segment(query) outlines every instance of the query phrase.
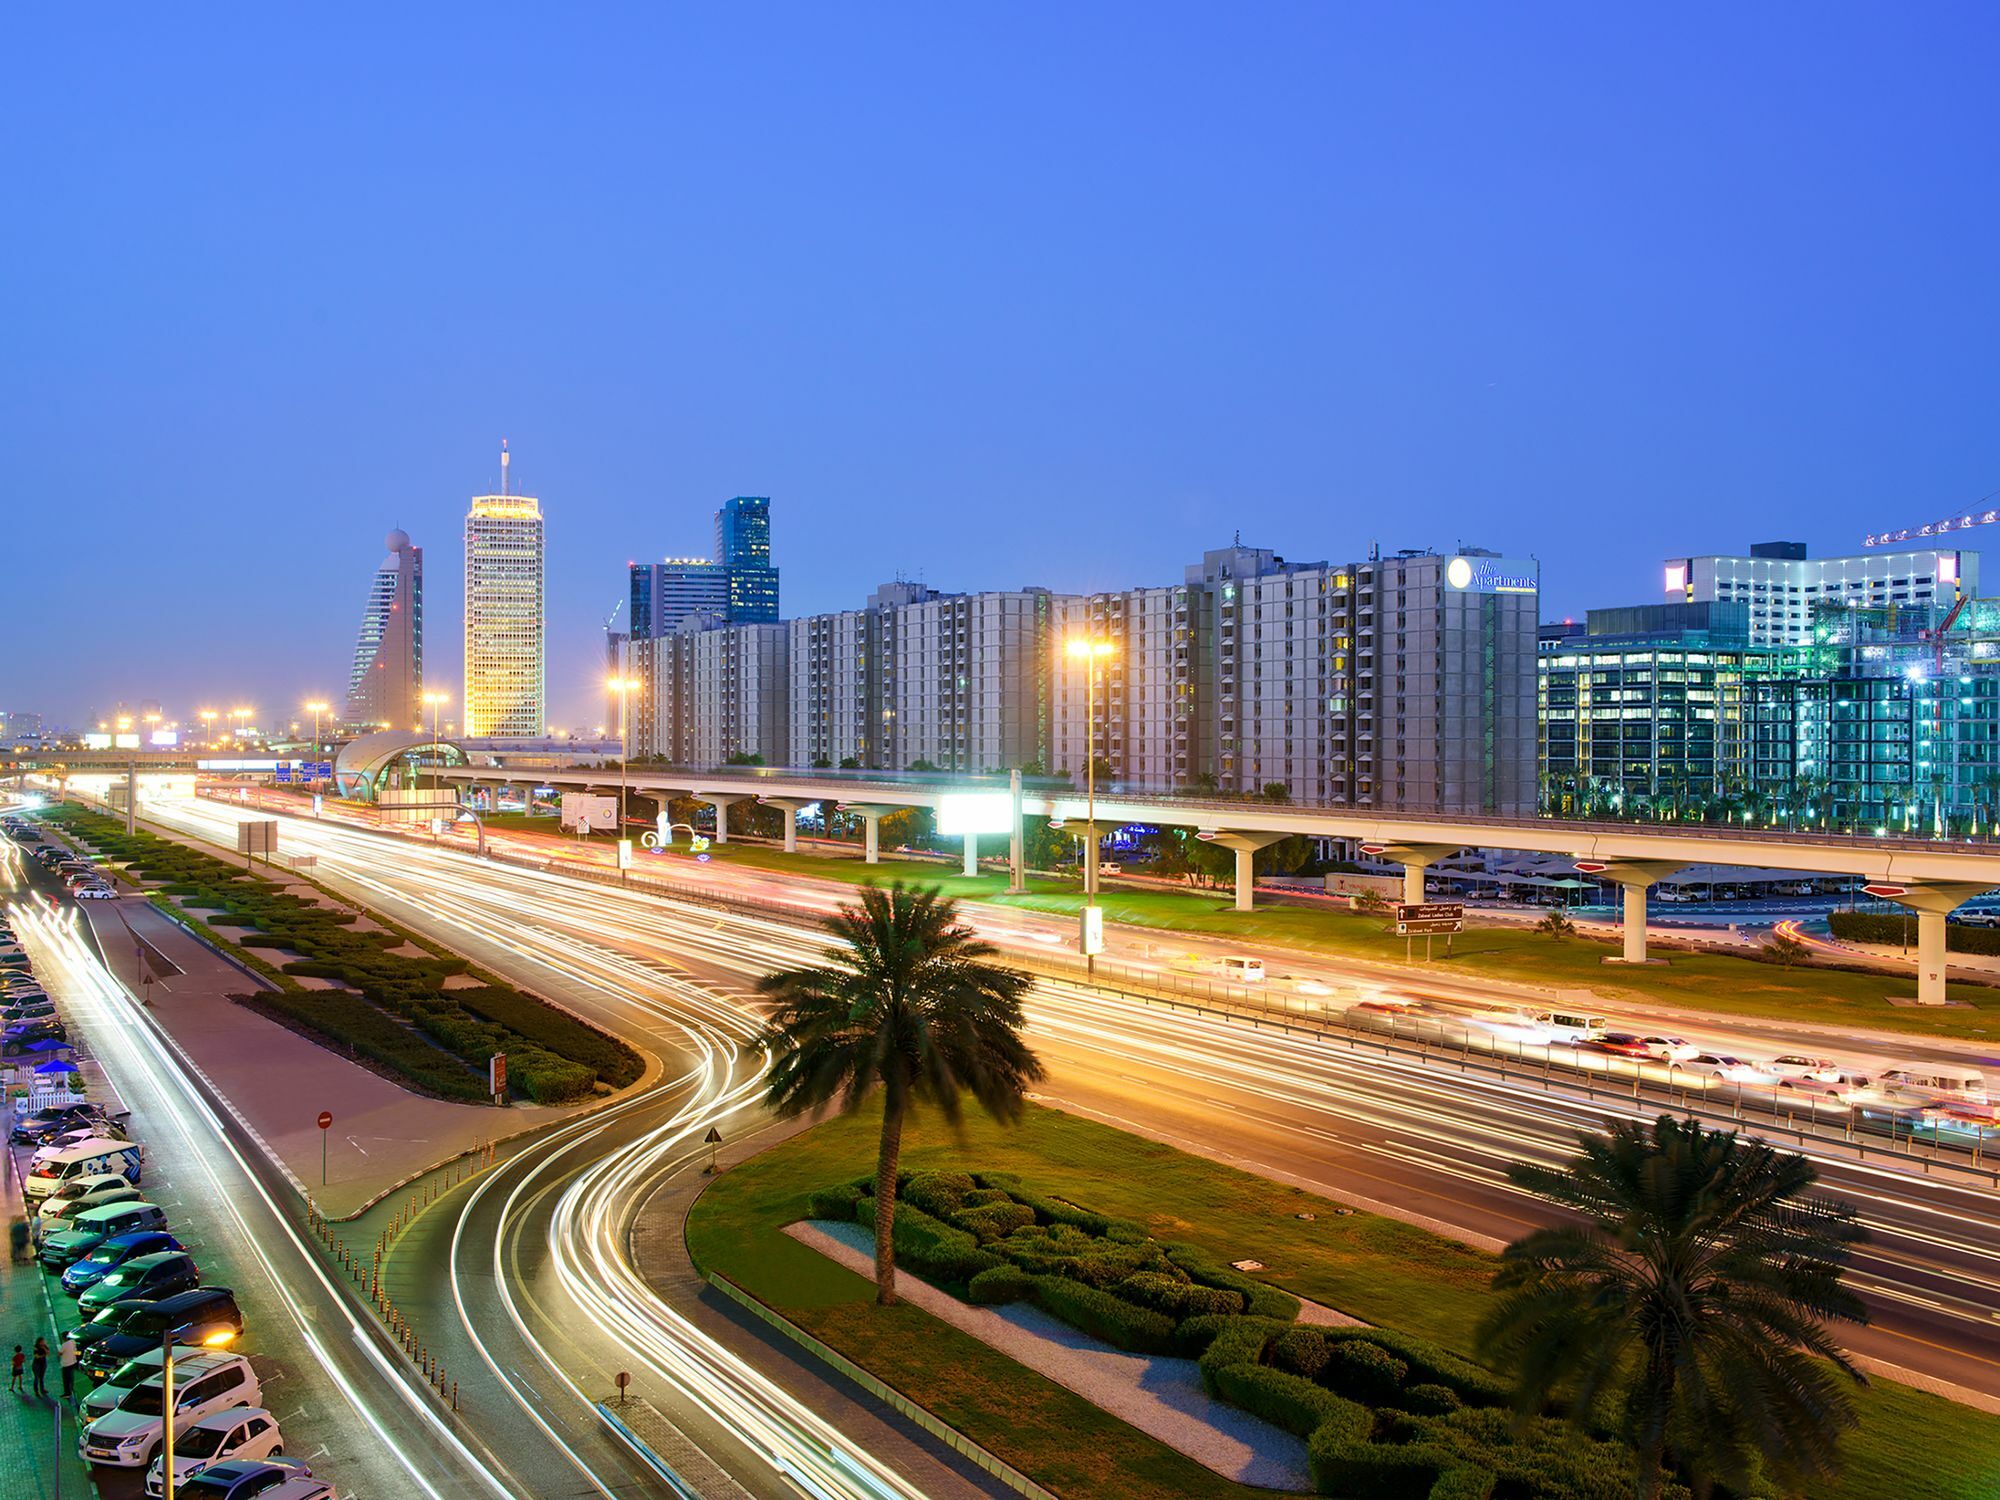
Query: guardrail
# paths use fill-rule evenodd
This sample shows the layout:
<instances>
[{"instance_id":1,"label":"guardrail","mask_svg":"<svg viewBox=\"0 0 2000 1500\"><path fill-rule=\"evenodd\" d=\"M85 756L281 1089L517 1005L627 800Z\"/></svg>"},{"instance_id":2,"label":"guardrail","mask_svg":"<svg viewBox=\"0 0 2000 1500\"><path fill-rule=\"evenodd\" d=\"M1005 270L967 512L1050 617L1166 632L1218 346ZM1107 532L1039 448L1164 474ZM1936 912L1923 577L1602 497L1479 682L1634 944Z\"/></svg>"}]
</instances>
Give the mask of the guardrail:
<instances>
[{"instance_id":1,"label":"guardrail","mask_svg":"<svg viewBox=\"0 0 2000 1500\"><path fill-rule=\"evenodd\" d=\"M990 1475L1031 1500L1059 1500L1056 1495L934 1415L719 1274L707 1272L706 1281L733 1302L898 1413Z\"/></svg>"}]
</instances>

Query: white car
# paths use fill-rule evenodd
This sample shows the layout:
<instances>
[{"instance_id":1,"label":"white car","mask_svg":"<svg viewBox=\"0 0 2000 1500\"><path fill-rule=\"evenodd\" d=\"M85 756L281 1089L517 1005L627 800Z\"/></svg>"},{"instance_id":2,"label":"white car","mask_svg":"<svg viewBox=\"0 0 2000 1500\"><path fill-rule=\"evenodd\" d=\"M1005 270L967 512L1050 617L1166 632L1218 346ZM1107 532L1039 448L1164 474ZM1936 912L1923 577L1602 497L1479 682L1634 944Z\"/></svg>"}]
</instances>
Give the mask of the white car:
<instances>
[{"instance_id":1,"label":"white car","mask_svg":"<svg viewBox=\"0 0 2000 1500\"><path fill-rule=\"evenodd\" d=\"M1657 1061L1671 1063L1682 1063L1697 1055L1699 1049L1692 1043L1681 1037L1661 1035L1647 1035L1640 1039L1650 1056Z\"/></svg>"},{"instance_id":2,"label":"white car","mask_svg":"<svg viewBox=\"0 0 2000 1500\"><path fill-rule=\"evenodd\" d=\"M119 893L111 886L100 883L86 883L75 888L73 894L76 899L116 899Z\"/></svg>"},{"instance_id":3,"label":"white car","mask_svg":"<svg viewBox=\"0 0 2000 1500\"><path fill-rule=\"evenodd\" d=\"M66 1184L60 1195L44 1200L39 1210L39 1216L44 1233L55 1233L69 1228L76 1217L89 1209L110 1203L137 1201L141 1191L121 1175L112 1173L87 1176Z\"/></svg>"},{"instance_id":4,"label":"white car","mask_svg":"<svg viewBox=\"0 0 2000 1500\"><path fill-rule=\"evenodd\" d=\"M1768 1071L1780 1079L1805 1080L1826 1083L1838 1082L1842 1076L1840 1068L1831 1060L1798 1055L1784 1055L1772 1059L1767 1066Z\"/></svg>"},{"instance_id":5,"label":"white car","mask_svg":"<svg viewBox=\"0 0 2000 1500\"><path fill-rule=\"evenodd\" d=\"M177 1491L191 1477L226 1459L261 1460L282 1457L284 1448L280 1426L270 1412L260 1407L234 1407L214 1412L188 1427L176 1430L174 1472ZM156 1497L164 1495L164 1454L154 1460L145 1482L146 1495ZM310 1477L310 1469L300 1466L299 1477Z\"/></svg>"},{"instance_id":6,"label":"white car","mask_svg":"<svg viewBox=\"0 0 2000 1500\"><path fill-rule=\"evenodd\" d=\"M79 1455L89 1464L140 1469L150 1465L163 1442L164 1371L131 1388L116 1408L88 1424L78 1438ZM177 1434L212 1413L232 1407L261 1405L261 1389L247 1359L240 1355L220 1355L214 1365L188 1379L181 1374L181 1360L176 1360L174 1417Z\"/></svg>"},{"instance_id":7,"label":"white car","mask_svg":"<svg viewBox=\"0 0 2000 1500\"><path fill-rule=\"evenodd\" d=\"M1708 1076L1717 1080L1740 1085L1768 1085L1775 1081L1774 1076L1756 1063L1726 1054L1698 1053L1684 1061L1682 1065L1687 1071Z\"/></svg>"}]
</instances>

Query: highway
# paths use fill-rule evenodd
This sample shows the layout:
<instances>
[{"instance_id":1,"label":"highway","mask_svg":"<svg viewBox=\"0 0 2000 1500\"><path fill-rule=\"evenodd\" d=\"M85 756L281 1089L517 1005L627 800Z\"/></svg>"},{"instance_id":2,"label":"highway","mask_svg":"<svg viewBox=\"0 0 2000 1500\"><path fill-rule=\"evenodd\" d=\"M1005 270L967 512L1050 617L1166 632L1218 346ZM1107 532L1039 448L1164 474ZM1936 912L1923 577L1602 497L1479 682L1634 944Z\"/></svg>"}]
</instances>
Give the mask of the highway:
<instances>
[{"instance_id":1,"label":"highway","mask_svg":"<svg viewBox=\"0 0 2000 1500\"><path fill-rule=\"evenodd\" d=\"M1630 1110L1562 1080L1492 1078L1204 1016L1166 1010L1067 983L1039 983L1029 1006L1034 1040L1052 1069L1044 1100L1343 1198L1432 1222L1483 1243L1507 1239L1541 1218L1543 1210L1504 1181L1508 1162L1564 1156L1576 1131ZM320 854L320 874L369 894L399 918L463 943L468 936L571 968L604 991L601 1011L645 1027L648 1013L740 1031L750 981L773 966L817 953L819 936L787 921L728 914L308 821L292 821L282 835L291 847ZM1828 1147L1814 1149L1829 1189L1860 1204L1876 1238L1856 1266L1876 1323L1850 1336L1857 1353L1891 1368L2000 1395L2000 1226L1992 1189L1966 1186ZM617 1235L608 1228L588 1251L572 1230L598 1185L586 1176L563 1198L560 1278L590 1273L611 1280L621 1304L599 1314L645 1322L644 1291L618 1279ZM984 908L978 919L1012 942L1046 944L1052 924L1032 914ZM185 825L222 838L239 813L211 801L160 808ZM592 1200L606 1227L635 1213L643 1193L631 1181ZM759 877L787 900L811 909L827 896L807 883ZM716 1101L741 1100L718 1081L706 1086ZM1338 983L1339 964L1317 965Z\"/></svg>"}]
</instances>

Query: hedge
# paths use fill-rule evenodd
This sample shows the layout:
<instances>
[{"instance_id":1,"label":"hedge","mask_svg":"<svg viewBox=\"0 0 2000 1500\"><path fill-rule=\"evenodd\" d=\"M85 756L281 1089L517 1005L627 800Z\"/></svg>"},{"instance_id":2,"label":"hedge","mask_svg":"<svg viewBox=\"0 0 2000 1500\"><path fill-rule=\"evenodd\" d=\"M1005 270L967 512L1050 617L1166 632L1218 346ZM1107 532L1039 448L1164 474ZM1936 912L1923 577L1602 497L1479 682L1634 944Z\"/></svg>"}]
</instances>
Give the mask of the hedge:
<instances>
[{"instance_id":1,"label":"hedge","mask_svg":"<svg viewBox=\"0 0 2000 1500\"><path fill-rule=\"evenodd\" d=\"M1332 1344L1328 1350L1329 1358L1319 1377L1331 1390L1371 1406L1390 1405L1398 1399L1409 1367L1377 1343L1355 1340Z\"/></svg>"},{"instance_id":2,"label":"hedge","mask_svg":"<svg viewBox=\"0 0 2000 1500\"><path fill-rule=\"evenodd\" d=\"M1310 1380L1316 1379L1327 1364L1330 1356L1329 1346L1316 1328L1296 1327L1286 1331L1271 1342L1266 1354L1270 1363L1279 1369Z\"/></svg>"},{"instance_id":3,"label":"hedge","mask_svg":"<svg viewBox=\"0 0 2000 1500\"><path fill-rule=\"evenodd\" d=\"M983 1243L1004 1238L1035 1223L1035 1214L1027 1205L1006 1202L985 1204L962 1209L951 1217L952 1223L971 1232Z\"/></svg>"},{"instance_id":4,"label":"hedge","mask_svg":"<svg viewBox=\"0 0 2000 1500\"><path fill-rule=\"evenodd\" d=\"M1472 1406L1507 1406L1512 1400L1513 1388L1499 1375L1430 1343L1394 1329L1378 1328L1329 1327L1318 1331L1330 1345L1356 1340L1380 1346L1408 1366L1408 1383L1444 1385Z\"/></svg>"},{"instance_id":5,"label":"hedge","mask_svg":"<svg viewBox=\"0 0 2000 1500\"><path fill-rule=\"evenodd\" d=\"M972 1235L936 1219L910 1203L897 1202L892 1229L892 1243L898 1263L934 1282L962 1285L987 1268L1003 1264L1000 1258L980 1249ZM861 1196L855 1201L854 1220L871 1231L875 1227L876 1203L874 1196Z\"/></svg>"},{"instance_id":6,"label":"hedge","mask_svg":"<svg viewBox=\"0 0 2000 1500\"><path fill-rule=\"evenodd\" d=\"M461 1062L424 1040L420 1035L401 1025L358 996L339 991L311 992L276 991L260 993L248 1002L252 1008L267 1011L338 1048L346 1048L437 1095L460 1100L479 1100L485 1098L485 1080L472 1074Z\"/></svg>"},{"instance_id":7,"label":"hedge","mask_svg":"<svg viewBox=\"0 0 2000 1500\"><path fill-rule=\"evenodd\" d=\"M1033 1277L1033 1299L1040 1308L1083 1332L1122 1349L1141 1354L1164 1354L1173 1352L1175 1323L1163 1314L1137 1306L1100 1289L1057 1276Z\"/></svg>"},{"instance_id":8,"label":"hedge","mask_svg":"<svg viewBox=\"0 0 2000 1500\"><path fill-rule=\"evenodd\" d=\"M1888 945L1899 945L1914 938L1915 920L1888 913L1834 911L1829 916L1829 927L1834 937L1848 941ZM1947 923L1946 933L1948 950L1976 954L2000 954L2000 928L1980 928Z\"/></svg>"},{"instance_id":9,"label":"hedge","mask_svg":"<svg viewBox=\"0 0 2000 1500\"><path fill-rule=\"evenodd\" d=\"M967 1286L968 1301L982 1305L999 1305L1027 1299L1034 1293L1035 1278L1009 1263L986 1268L972 1277Z\"/></svg>"},{"instance_id":10,"label":"hedge","mask_svg":"<svg viewBox=\"0 0 2000 1500\"><path fill-rule=\"evenodd\" d=\"M1335 1394L1312 1381L1268 1366L1246 1362L1227 1365L1215 1371L1214 1390L1220 1398L1299 1437L1309 1438L1330 1424L1349 1438L1366 1439L1373 1428L1374 1414L1364 1405Z\"/></svg>"},{"instance_id":11,"label":"hedge","mask_svg":"<svg viewBox=\"0 0 2000 1500\"><path fill-rule=\"evenodd\" d=\"M1114 1285L1112 1290L1125 1299L1178 1318L1207 1315L1231 1315L1244 1313L1247 1299L1239 1292L1204 1285L1163 1272L1137 1272Z\"/></svg>"},{"instance_id":12,"label":"hedge","mask_svg":"<svg viewBox=\"0 0 2000 1500\"><path fill-rule=\"evenodd\" d=\"M1442 1473L1462 1467L1459 1456L1447 1449L1429 1444L1383 1445L1354 1436L1331 1423L1313 1433L1308 1440L1308 1463L1315 1487L1321 1494L1365 1496L1370 1500L1428 1500Z\"/></svg>"},{"instance_id":13,"label":"hedge","mask_svg":"<svg viewBox=\"0 0 2000 1500\"><path fill-rule=\"evenodd\" d=\"M1250 1317L1225 1319L1200 1356L1198 1364L1204 1386L1212 1395L1221 1393L1218 1382L1220 1370L1234 1365L1260 1363L1267 1344L1282 1330L1273 1320Z\"/></svg>"},{"instance_id":14,"label":"hedge","mask_svg":"<svg viewBox=\"0 0 2000 1500\"><path fill-rule=\"evenodd\" d=\"M808 1211L811 1218L818 1220L851 1221L855 1218L855 1205L863 1195L859 1187L852 1185L844 1185L815 1192L808 1198Z\"/></svg>"},{"instance_id":15,"label":"hedge","mask_svg":"<svg viewBox=\"0 0 2000 1500\"><path fill-rule=\"evenodd\" d=\"M1499 1477L1492 1471L1473 1465L1462 1465L1445 1471L1431 1488L1427 1500L1490 1500Z\"/></svg>"},{"instance_id":16,"label":"hedge","mask_svg":"<svg viewBox=\"0 0 2000 1500\"><path fill-rule=\"evenodd\" d=\"M1199 1283L1241 1293L1244 1297L1247 1311L1255 1316L1276 1318L1288 1322L1295 1320L1303 1307L1300 1299L1273 1286L1253 1279L1217 1263L1200 1247L1182 1243L1163 1246L1166 1259Z\"/></svg>"},{"instance_id":17,"label":"hedge","mask_svg":"<svg viewBox=\"0 0 2000 1500\"><path fill-rule=\"evenodd\" d=\"M966 1174L925 1171L899 1176L898 1191L900 1198L935 1218L947 1221L963 1207L965 1196L974 1190L973 1179Z\"/></svg>"}]
</instances>

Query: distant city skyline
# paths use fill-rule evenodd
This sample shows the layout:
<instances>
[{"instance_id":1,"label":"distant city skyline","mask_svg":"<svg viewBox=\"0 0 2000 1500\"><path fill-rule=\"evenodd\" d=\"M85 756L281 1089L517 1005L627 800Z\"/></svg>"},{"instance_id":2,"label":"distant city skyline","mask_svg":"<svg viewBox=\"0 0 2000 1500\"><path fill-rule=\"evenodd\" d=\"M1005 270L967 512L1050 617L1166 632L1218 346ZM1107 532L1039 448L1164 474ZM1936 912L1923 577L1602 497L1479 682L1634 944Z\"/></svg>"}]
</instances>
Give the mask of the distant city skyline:
<instances>
[{"instance_id":1,"label":"distant city skyline","mask_svg":"<svg viewBox=\"0 0 2000 1500\"><path fill-rule=\"evenodd\" d=\"M1796 538L1823 556L1978 505L2000 485L1991 347L2000 292L1984 261L2000 209L1977 191L2000 156L1983 104L2000 18L1987 7L1678 12L1674 22L1607 9L1386 11L1277 5L1251 13L1114 4L1085 11L704 14L611 6L581 18L436 7L399 19L395 45L330 17L271 11L240 27L159 11L107 30L82 13L35 11L9 31L17 69L0 117L23 140L14 192L36 230L0 244L0 279L19 287L0 364L0 478L43 596L81 606L0 672L0 702L67 720L120 699L292 706L341 696L353 647L355 588L392 525L429 544L427 681L460 695L458 568L441 566L501 434L526 456L517 480L556 517L548 580L550 717L587 725L602 716L603 628L628 561L704 554L723 498L772 496L787 615L848 607L899 574L951 590L1124 588L1231 539L1314 558L1471 542L1539 560L1550 615L1657 599L1660 562ZM534 79L522 108L490 108L502 78Z\"/></svg>"}]
</instances>

